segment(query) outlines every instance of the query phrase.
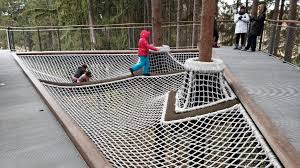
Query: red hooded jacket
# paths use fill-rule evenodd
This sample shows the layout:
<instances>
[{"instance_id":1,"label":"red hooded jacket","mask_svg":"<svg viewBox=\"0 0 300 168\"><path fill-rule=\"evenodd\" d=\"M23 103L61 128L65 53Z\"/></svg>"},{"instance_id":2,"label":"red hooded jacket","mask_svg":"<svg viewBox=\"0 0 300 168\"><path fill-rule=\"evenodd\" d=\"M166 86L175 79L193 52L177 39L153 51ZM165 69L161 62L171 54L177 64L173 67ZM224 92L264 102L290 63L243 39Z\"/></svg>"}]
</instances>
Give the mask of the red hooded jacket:
<instances>
[{"instance_id":1,"label":"red hooded jacket","mask_svg":"<svg viewBox=\"0 0 300 168\"><path fill-rule=\"evenodd\" d=\"M148 56L149 50L150 49L155 51L159 50L158 49L150 45L149 46L148 39L150 35L150 32L145 30L142 30L140 34L140 38L138 44L138 56Z\"/></svg>"}]
</instances>

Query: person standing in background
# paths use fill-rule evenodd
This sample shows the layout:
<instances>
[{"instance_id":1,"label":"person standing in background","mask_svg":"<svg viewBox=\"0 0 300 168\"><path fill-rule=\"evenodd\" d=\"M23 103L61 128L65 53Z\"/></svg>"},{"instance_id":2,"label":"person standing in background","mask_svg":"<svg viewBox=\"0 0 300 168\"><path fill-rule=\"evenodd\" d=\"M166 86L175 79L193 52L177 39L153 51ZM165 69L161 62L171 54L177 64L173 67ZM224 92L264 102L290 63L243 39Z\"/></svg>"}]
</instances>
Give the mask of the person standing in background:
<instances>
[{"instance_id":1,"label":"person standing in background","mask_svg":"<svg viewBox=\"0 0 300 168\"><path fill-rule=\"evenodd\" d=\"M238 13L234 15L234 23L236 24L235 29L235 45L234 49L242 49L245 45L245 37L248 30L249 16L246 12L244 6L240 6L240 9ZM241 38L241 43L240 41Z\"/></svg>"},{"instance_id":2,"label":"person standing in background","mask_svg":"<svg viewBox=\"0 0 300 168\"><path fill-rule=\"evenodd\" d=\"M218 44L219 34L217 23L217 20L215 16L214 21L214 27L213 36L214 40L213 38L214 42L213 43L213 48L219 48Z\"/></svg>"},{"instance_id":3,"label":"person standing in background","mask_svg":"<svg viewBox=\"0 0 300 168\"><path fill-rule=\"evenodd\" d=\"M253 53L256 49L257 40L257 36L258 36L262 35L263 27L264 27L264 23L266 16L266 9L265 5L262 4L258 6L259 14L257 17L253 16L251 16L250 21L250 30L248 35L247 44L247 45L244 50L245 51L249 50L251 46L251 50Z\"/></svg>"}]
</instances>

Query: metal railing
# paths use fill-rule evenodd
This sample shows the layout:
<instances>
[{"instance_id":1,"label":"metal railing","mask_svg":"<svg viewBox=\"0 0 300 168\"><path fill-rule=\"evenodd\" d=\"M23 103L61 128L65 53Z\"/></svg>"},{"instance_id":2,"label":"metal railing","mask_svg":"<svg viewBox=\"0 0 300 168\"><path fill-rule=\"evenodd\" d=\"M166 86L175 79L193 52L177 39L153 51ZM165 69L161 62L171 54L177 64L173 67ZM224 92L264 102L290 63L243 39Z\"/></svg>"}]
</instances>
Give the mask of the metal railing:
<instances>
[{"instance_id":1,"label":"metal railing","mask_svg":"<svg viewBox=\"0 0 300 168\"><path fill-rule=\"evenodd\" d=\"M13 50L25 52L28 51L50 51L73 50L91 50L94 48L98 50L120 50L137 48L137 43L140 31L145 28L151 30L151 24L128 23L130 24L97 25L92 27L85 25L59 26L50 26L46 27L42 26L34 27L9 27L0 29L0 48L7 48ZM195 23L187 21L183 21L178 24L173 22L162 24L162 36L163 44L167 44L172 48L196 48L197 46L198 33L200 30L200 23ZM225 45L232 45L233 34L230 32L235 29L233 23L227 24L229 22L220 22L219 26L220 30L220 44ZM96 37L96 44L92 44L90 38L90 31L91 27L95 31ZM177 43L177 28L179 31L179 40Z\"/></svg>"},{"instance_id":2,"label":"metal railing","mask_svg":"<svg viewBox=\"0 0 300 168\"><path fill-rule=\"evenodd\" d=\"M137 48L137 43L140 31L145 28L151 30L151 23L129 23L127 24L99 25L91 27L84 25L58 26L49 26L45 27L41 26L37 27L0 27L0 49L8 49L15 50L19 52L36 51L54 51L91 50L120 50ZM300 21L278 21L268 20L265 24L263 36L258 38L258 49L277 57L282 58L285 62L289 62L294 64L300 66ZM162 36L163 44L167 44L172 48L196 48L197 46L198 33L200 30L200 23L195 23L187 21L178 23L172 22L162 24ZM218 21L219 37L219 43L223 46L232 46L234 39L234 30L235 26L232 21ZM90 28L94 29L96 36L96 44L92 44L90 38ZM177 30L179 26L179 41L177 41Z\"/></svg>"},{"instance_id":3,"label":"metal railing","mask_svg":"<svg viewBox=\"0 0 300 168\"><path fill-rule=\"evenodd\" d=\"M271 56L273 56L277 57L281 59L285 62L291 63L294 65L300 66L300 22L298 21L282 20L283 21L270 20L269 19L268 24L265 25L262 43L262 51L266 52L267 53Z\"/></svg>"}]
</instances>

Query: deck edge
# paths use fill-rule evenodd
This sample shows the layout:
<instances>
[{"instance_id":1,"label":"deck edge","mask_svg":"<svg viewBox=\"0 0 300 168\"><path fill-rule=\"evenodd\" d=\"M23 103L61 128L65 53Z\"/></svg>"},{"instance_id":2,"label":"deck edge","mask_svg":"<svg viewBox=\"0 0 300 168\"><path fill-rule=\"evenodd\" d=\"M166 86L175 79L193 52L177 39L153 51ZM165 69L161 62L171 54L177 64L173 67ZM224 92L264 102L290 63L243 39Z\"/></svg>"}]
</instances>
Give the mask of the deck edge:
<instances>
[{"instance_id":1,"label":"deck edge","mask_svg":"<svg viewBox=\"0 0 300 168\"><path fill-rule=\"evenodd\" d=\"M293 145L289 142L287 137L279 129L266 114L263 110L251 97L246 90L240 83L230 70L226 67L224 71L224 75L230 86L239 99L241 103L244 107L268 143L284 167L292 168L296 168L300 167L300 154Z\"/></svg>"},{"instance_id":2,"label":"deck edge","mask_svg":"<svg viewBox=\"0 0 300 168\"><path fill-rule=\"evenodd\" d=\"M61 125L66 133L77 149L81 155L84 160L90 168L108 168L113 167L104 156L97 148L79 126L75 122L74 120L70 118L62 108L55 100L41 83L26 67L23 63L21 59L15 53L11 52L11 54L16 62L20 66L27 77L33 85L47 105L57 120Z\"/></svg>"}]
</instances>

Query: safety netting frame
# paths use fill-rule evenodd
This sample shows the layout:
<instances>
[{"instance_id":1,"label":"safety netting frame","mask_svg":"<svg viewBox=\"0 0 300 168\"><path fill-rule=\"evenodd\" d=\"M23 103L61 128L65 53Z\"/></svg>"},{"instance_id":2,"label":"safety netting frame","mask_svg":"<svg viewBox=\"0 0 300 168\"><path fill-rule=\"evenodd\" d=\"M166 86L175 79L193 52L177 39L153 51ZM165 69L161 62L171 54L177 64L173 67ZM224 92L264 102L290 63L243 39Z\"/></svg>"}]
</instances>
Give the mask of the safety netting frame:
<instances>
[{"instance_id":1,"label":"safety netting frame","mask_svg":"<svg viewBox=\"0 0 300 168\"><path fill-rule=\"evenodd\" d=\"M201 160L195 161L198 159L192 159L195 163L190 163L190 162L185 159L184 163L180 164L176 163L176 159L177 161L179 157L175 157L169 161L166 162L165 157L160 157L156 158L151 156L152 160L144 163L149 167L153 167L186 166L197 167L198 165L196 163L200 162L204 161L204 159L199 159ZM68 88L66 93L71 93L76 92L77 89L84 88L88 91L91 91L90 87L99 87L103 85L115 84L129 80L133 80L133 79L138 81L143 80L165 77L171 75L164 75L166 76L146 77L133 77L133 78L110 82L102 84L98 84L86 86L75 86L73 87L59 86L44 84L49 89L49 87L62 88ZM261 165L275 167L280 167L280 164L268 146L264 141L261 135L256 135L255 131L260 132L255 129L255 125L249 124L253 133L255 135L255 139L259 139L259 143L262 144L267 156L267 165L263 162L258 162L263 164ZM141 164L136 164L129 159L124 157L121 157L126 161L122 161L128 164L121 164L122 162L120 158L116 159L110 159L109 156L113 155L104 152L107 146L105 145L101 148L98 143L96 145L105 155L109 161L111 161L114 166L119 167L127 167L134 166L136 167L141 166L145 166L145 164L139 165ZM213 163L206 164L204 163L200 163L200 165L211 166L215 167L238 166L238 164L234 164L234 160L230 160L230 163L224 165L224 162L217 159L217 161ZM155 101L159 99L163 101L158 104L163 105L165 93L161 95L152 99ZM69 108L64 105L65 101L58 101L65 110L71 116ZM85 125L79 124L82 129L88 134L93 131L86 130ZM54 92L49 90L51 94L58 100L62 97L55 96ZM257 159L249 159L252 161L248 164L256 162ZM181 80L183 77L183 73L175 74L181 77ZM184 121L179 121L182 122L191 121L195 120L195 118ZM243 167L251 167L252 166L247 164ZM179 82L176 88L179 88L180 84ZM214 115L218 113L212 113L209 115ZM156 87L152 87L152 89L156 90ZM116 153L116 151L111 151L112 153ZM161 161L161 158L164 158L164 161ZM78 98L76 101L73 101L78 103ZM129 149L133 149L129 145ZM165 127L165 124L160 125ZM241 104L239 108L242 108ZM76 118L72 118L75 120L76 122ZM158 150L160 147L158 144ZM129 152L130 150L124 150ZM159 114L161 115L162 110ZM209 117L207 116L201 116L204 117ZM171 87L170 89L175 89ZM177 132L177 130L172 132ZM94 142L92 138L90 139ZM173 156L175 154L170 154ZM264 161L266 159L261 159ZM148 110L146 109L147 112L149 112ZM140 94L134 93L138 95ZM250 122L251 120L246 122ZM206 160L208 159L204 157ZM243 109L240 110L243 111ZM251 127L254 126L254 128ZM176 123L171 123L174 124Z\"/></svg>"},{"instance_id":2,"label":"safety netting frame","mask_svg":"<svg viewBox=\"0 0 300 168\"><path fill-rule=\"evenodd\" d=\"M104 53L98 54L91 53L87 54L49 54L39 55L29 54L19 55L19 57L24 63L27 67L37 78L41 80L59 83L69 83L72 81L71 77L75 72L77 67L83 64L87 64L89 69L93 75L92 81L98 81L125 76L130 74L128 68L137 62L138 62L138 58L137 54L132 52L123 52L125 53L119 52L111 54ZM151 52L150 55L150 73L155 74L161 74L166 73L172 71L184 71L183 65L186 59L191 58L195 56L195 52L189 52L177 54L178 53L171 54L166 51L162 52Z\"/></svg>"},{"instance_id":3,"label":"safety netting frame","mask_svg":"<svg viewBox=\"0 0 300 168\"><path fill-rule=\"evenodd\" d=\"M198 58L190 58L186 60L184 65L185 73L181 88L177 91L176 96L176 104L175 109L177 113L181 113L190 111L211 106L216 104L235 99L236 97L226 81L224 77L223 73L225 66L222 60L216 58L212 58L212 62L202 62L198 61Z\"/></svg>"}]
</instances>

